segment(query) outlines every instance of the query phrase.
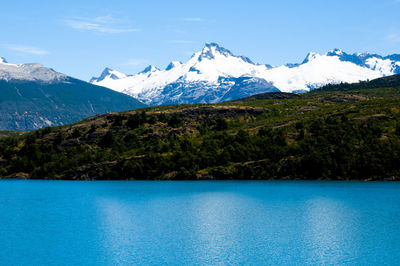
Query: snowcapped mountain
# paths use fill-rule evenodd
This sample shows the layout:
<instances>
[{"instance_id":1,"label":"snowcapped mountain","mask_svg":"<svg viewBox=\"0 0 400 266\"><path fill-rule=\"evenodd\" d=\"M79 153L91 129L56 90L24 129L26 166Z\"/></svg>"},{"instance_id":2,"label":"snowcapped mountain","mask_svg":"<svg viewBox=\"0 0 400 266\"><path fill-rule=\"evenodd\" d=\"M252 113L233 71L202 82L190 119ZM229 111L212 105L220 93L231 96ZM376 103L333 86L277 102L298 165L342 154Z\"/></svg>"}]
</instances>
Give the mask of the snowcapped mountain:
<instances>
[{"instance_id":1,"label":"snowcapped mountain","mask_svg":"<svg viewBox=\"0 0 400 266\"><path fill-rule=\"evenodd\" d=\"M15 80L26 81L34 81L44 83L48 83L61 82L67 78L67 76L45 67L40 64L35 63L31 64L14 64L8 63L6 59L3 56L0 60L0 80L11 81Z\"/></svg>"},{"instance_id":2,"label":"snowcapped mountain","mask_svg":"<svg viewBox=\"0 0 400 266\"><path fill-rule=\"evenodd\" d=\"M90 80L90 84L91 83L99 82L107 78L114 80L121 79L126 77L128 76L120 72L113 70L109 68L105 68L103 72L102 73L99 78L93 78Z\"/></svg>"},{"instance_id":3,"label":"snowcapped mountain","mask_svg":"<svg viewBox=\"0 0 400 266\"><path fill-rule=\"evenodd\" d=\"M182 103L217 102L251 95L259 92L274 91L278 91L271 83L257 77L255 74L259 72L267 71L269 66L255 64L248 58L241 56L235 56L228 50L214 43L207 43L202 51L194 54L187 63L175 62L171 62L165 70L160 70L152 66L147 67L146 69L138 74L115 80L109 76L93 79L92 83L98 85L104 86L132 96L147 104L154 105L163 104ZM243 86L243 92L236 89L239 85ZM230 92L230 88L234 88L239 94Z\"/></svg>"},{"instance_id":4,"label":"snowcapped mountain","mask_svg":"<svg viewBox=\"0 0 400 266\"><path fill-rule=\"evenodd\" d=\"M384 57L378 55L366 53L362 54L348 54L338 49L333 50L325 54L309 53L301 64L289 64L277 67L253 63L249 58L235 55L228 50L215 43L207 43L202 51L194 54L186 63L171 62L164 71L152 66L135 75L125 75L114 70L106 69L99 78L92 78L91 83L107 87L132 96L147 104L151 105L185 103L212 103L244 97L259 93L272 91L295 92L307 91L320 87L329 83L354 82L400 73L400 55L392 55Z\"/></svg>"},{"instance_id":5,"label":"snowcapped mountain","mask_svg":"<svg viewBox=\"0 0 400 266\"><path fill-rule=\"evenodd\" d=\"M75 122L96 114L109 112L113 112L136 109L145 105L135 99L124 94L116 92L107 88L97 86L62 74L38 64L9 64L6 59L0 58L0 130L30 130L48 126L61 125ZM106 74L111 77L117 73ZM124 78L121 74L117 78Z\"/></svg>"}]
</instances>

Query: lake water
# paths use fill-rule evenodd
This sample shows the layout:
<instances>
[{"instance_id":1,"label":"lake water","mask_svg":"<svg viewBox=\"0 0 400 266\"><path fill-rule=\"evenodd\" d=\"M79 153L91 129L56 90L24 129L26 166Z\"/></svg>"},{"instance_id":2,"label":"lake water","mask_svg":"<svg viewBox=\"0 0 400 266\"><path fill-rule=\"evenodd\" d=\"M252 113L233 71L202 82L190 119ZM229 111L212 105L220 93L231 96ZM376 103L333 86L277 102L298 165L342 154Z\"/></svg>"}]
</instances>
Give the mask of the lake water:
<instances>
[{"instance_id":1,"label":"lake water","mask_svg":"<svg viewBox=\"0 0 400 266\"><path fill-rule=\"evenodd\" d=\"M285 265L318 264L356 264L369 265L400 264L400 183L328 182L130 182L89 182L0 180L0 265L115 265L134 264L155 265L160 264L196 265L241 264L250 265L273 264Z\"/></svg>"}]
</instances>

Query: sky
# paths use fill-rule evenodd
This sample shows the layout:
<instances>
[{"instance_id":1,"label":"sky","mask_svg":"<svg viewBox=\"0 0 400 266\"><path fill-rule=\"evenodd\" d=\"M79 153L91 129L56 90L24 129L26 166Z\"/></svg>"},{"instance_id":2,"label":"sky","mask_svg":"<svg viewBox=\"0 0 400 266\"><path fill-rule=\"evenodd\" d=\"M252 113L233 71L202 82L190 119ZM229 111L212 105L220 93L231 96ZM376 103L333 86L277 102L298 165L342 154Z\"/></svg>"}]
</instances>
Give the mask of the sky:
<instances>
[{"instance_id":1,"label":"sky","mask_svg":"<svg viewBox=\"0 0 400 266\"><path fill-rule=\"evenodd\" d=\"M0 57L4 57L11 63L28 63L37 62L71 76L86 80L99 75L106 66L127 74L135 74L150 64L163 69L172 61L187 61L193 53L201 50L206 42L215 42L239 55L244 55L258 63L276 65L301 62L309 51L324 53L335 48L340 48L349 53L360 52L369 52L386 55L400 52L400 0L248 0L244 1L226 0L179 1L175 0L155 1L118 0L74 1L15 0L2 2L0 12Z\"/></svg>"}]
</instances>

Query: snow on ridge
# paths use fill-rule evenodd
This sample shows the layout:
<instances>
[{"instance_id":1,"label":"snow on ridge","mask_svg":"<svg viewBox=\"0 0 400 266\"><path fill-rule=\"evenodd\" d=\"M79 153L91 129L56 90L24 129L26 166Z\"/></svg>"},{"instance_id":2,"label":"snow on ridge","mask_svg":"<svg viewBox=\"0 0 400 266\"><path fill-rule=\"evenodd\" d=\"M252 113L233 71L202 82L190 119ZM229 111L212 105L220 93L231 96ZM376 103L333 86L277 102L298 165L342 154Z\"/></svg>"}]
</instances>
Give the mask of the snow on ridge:
<instances>
[{"instance_id":1,"label":"snow on ridge","mask_svg":"<svg viewBox=\"0 0 400 266\"><path fill-rule=\"evenodd\" d=\"M4 80L8 81L12 80L33 81L47 83L51 83L60 82L64 81L67 77L66 75L57 72L52 69L44 67L44 66L38 63L18 64L13 64L6 62L5 58L1 58L0 67L0 80Z\"/></svg>"},{"instance_id":2,"label":"snow on ridge","mask_svg":"<svg viewBox=\"0 0 400 266\"><path fill-rule=\"evenodd\" d=\"M182 62L178 61L172 61L166 68L165 70L167 71L172 69L173 68L177 67L178 66L182 65Z\"/></svg>"},{"instance_id":3,"label":"snow on ridge","mask_svg":"<svg viewBox=\"0 0 400 266\"><path fill-rule=\"evenodd\" d=\"M309 52L306 57L302 63L303 64L307 63L308 62L312 61L318 57L322 56L321 55L317 53L313 52Z\"/></svg>"},{"instance_id":4,"label":"snow on ridge","mask_svg":"<svg viewBox=\"0 0 400 266\"><path fill-rule=\"evenodd\" d=\"M162 104L164 100L179 102L182 95L190 94L195 100L211 93L218 95L223 95L222 90L229 90L229 86L234 86L226 83L221 83L221 78L229 78L252 77L264 80L284 92L305 91L320 87L329 83L354 82L395 74L399 71L400 61L396 61L373 54L348 54L338 48L323 54L310 52L301 64L291 64L274 67L267 65L254 64L251 60L243 56L237 56L215 43L207 43L201 51L194 54L186 63L176 62L171 62L164 71L150 66L138 74L117 79L106 78L92 83L110 88L137 98L147 104ZM215 101L220 98L216 97L207 98L207 102Z\"/></svg>"},{"instance_id":5,"label":"snow on ridge","mask_svg":"<svg viewBox=\"0 0 400 266\"><path fill-rule=\"evenodd\" d=\"M103 70L103 71L99 77L93 77L90 81L90 83L99 82L100 82L108 78L114 80L115 80L127 77L128 76L120 72L107 67Z\"/></svg>"},{"instance_id":6,"label":"snow on ridge","mask_svg":"<svg viewBox=\"0 0 400 266\"><path fill-rule=\"evenodd\" d=\"M353 82L357 82L361 80L372 79L383 76L383 73L356 65L350 62L343 62L336 56L314 55L313 60L294 68L290 68L286 66L277 67L261 74L261 77L271 82L279 89L284 92L289 92L301 90L309 91L312 88L320 87L329 83Z\"/></svg>"},{"instance_id":7,"label":"snow on ridge","mask_svg":"<svg viewBox=\"0 0 400 266\"><path fill-rule=\"evenodd\" d=\"M393 62L392 60L388 59L382 59L374 57L370 58L369 57L366 61L366 65L368 65L370 69L372 69L380 72L384 74L385 76L393 74L396 67L396 64L399 64L400 62Z\"/></svg>"}]
</instances>

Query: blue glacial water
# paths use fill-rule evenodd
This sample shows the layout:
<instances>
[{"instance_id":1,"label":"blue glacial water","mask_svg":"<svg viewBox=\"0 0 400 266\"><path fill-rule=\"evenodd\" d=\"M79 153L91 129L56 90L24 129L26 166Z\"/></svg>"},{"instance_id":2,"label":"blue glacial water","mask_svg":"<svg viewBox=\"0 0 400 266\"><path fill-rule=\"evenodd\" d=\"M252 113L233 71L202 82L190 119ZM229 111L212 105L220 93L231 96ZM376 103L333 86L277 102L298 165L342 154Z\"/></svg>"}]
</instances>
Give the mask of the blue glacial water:
<instances>
[{"instance_id":1,"label":"blue glacial water","mask_svg":"<svg viewBox=\"0 0 400 266\"><path fill-rule=\"evenodd\" d=\"M2 180L0 184L0 265L125 265L129 264L150 265L266 265L297 265L334 264L367 265L400 264L400 183L328 182L128 182L82 182Z\"/></svg>"}]
</instances>

